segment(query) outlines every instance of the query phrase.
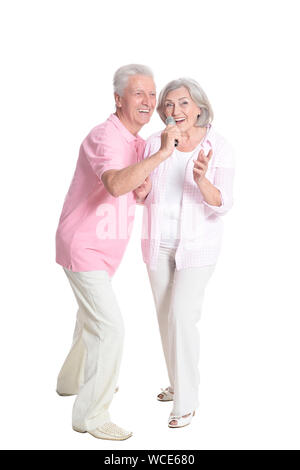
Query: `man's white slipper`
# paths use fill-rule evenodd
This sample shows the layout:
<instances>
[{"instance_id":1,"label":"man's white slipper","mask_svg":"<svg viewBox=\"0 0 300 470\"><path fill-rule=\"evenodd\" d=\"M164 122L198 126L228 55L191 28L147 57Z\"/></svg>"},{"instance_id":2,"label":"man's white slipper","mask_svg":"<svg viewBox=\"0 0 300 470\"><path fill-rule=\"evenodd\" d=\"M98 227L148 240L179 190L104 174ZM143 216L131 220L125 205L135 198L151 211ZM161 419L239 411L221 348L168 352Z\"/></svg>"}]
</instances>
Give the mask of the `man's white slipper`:
<instances>
[{"instance_id":1,"label":"man's white slipper","mask_svg":"<svg viewBox=\"0 0 300 470\"><path fill-rule=\"evenodd\" d=\"M81 430L73 426L73 430L83 433L87 432L96 438L100 439L109 440L123 440L127 439L132 436L132 432L127 431L123 429L115 424L111 422L107 422L93 430L87 431Z\"/></svg>"}]
</instances>

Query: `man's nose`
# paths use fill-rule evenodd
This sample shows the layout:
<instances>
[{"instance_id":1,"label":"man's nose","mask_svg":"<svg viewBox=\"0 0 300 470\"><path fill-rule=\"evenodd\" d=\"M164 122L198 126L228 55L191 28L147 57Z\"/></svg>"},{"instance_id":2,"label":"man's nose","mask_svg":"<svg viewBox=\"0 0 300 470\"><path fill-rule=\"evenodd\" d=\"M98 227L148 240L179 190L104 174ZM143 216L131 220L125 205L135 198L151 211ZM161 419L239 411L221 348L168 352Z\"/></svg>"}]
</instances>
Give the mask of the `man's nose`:
<instances>
[{"instance_id":1,"label":"man's nose","mask_svg":"<svg viewBox=\"0 0 300 470\"><path fill-rule=\"evenodd\" d=\"M144 105L148 105L146 106L150 107L151 100L149 95L145 94L144 93L143 100L142 104Z\"/></svg>"}]
</instances>

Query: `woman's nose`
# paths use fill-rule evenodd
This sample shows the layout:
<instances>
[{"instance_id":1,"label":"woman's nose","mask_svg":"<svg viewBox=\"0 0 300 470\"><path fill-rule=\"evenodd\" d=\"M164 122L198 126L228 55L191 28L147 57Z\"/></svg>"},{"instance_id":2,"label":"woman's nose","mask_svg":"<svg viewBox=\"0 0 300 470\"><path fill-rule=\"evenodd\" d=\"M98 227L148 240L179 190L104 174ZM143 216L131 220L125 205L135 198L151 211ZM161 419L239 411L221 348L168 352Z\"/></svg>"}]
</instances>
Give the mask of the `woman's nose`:
<instances>
[{"instance_id":1,"label":"woman's nose","mask_svg":"<svg viewBox=\"0 0 300 470\"><path fill-rule=\"evenodd\" d=\"M173 114L175 115L180 114L180 108L179 104L175 103L173 107Z\"/></svg>"}]
</instances>

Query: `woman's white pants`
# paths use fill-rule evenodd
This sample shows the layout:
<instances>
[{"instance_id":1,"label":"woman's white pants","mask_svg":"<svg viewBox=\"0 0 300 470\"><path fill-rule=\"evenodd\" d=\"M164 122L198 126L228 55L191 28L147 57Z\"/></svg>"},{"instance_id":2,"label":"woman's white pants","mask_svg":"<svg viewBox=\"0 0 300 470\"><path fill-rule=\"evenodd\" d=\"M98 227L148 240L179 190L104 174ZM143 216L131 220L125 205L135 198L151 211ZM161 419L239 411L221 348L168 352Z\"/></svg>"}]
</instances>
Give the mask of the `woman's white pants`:
<instances>
[{"instance_id":1,"label":"woman's white pants","mask_svg":"<svg viewBox=\"0 0 300 470\"><path fill-rule=\"evenodd\" d=\"M147 265L149 278L155 302L162 344L170 382L170 390L174 392L174 397L172 414L179 417L194 411L198 406L198 389L200 380L198 368L200 346L197 325L201 315L201 309L206 285L214 270L214 266L196 267L176 270L175 257L175 249L160 247L158 265L156 270L150 270Z\"/></svg>"},{"instance_id":2,"label":"woman's white pants","mask_svg":"<svg viewBox=\"0 0 300 470\"><path fill-rule=\"evenodd\" d=\"M111 281L106 271L73 272L64 268L76 298L79 307L77 317L72 346L59 374L57 382L57 391L61 394L77 394L72 413L72 423L74 427L83 431L92 430L110 420L109 409L117 383L123 347L124 329L122 317L111 285Z\"/></svg>"}]
</instances>

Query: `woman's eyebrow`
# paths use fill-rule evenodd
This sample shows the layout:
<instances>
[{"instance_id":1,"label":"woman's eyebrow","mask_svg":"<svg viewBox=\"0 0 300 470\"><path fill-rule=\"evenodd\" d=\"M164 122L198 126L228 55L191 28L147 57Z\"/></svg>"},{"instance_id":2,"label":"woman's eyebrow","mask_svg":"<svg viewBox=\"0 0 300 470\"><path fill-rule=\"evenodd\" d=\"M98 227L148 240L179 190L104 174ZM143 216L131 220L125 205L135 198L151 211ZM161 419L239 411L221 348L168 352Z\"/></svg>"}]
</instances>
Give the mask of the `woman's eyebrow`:
<instances>
[{"instance_id":1,"label":"woman's eyebrow","mask_svg":"<svg viewBox=\"0 0 300 470\"><path fill-rule=\"evenodd\" d=\"M188 97L187 97L182 97L177 100L188 99ZM168 99L164 100L167 101L174 102L172 100Z\"/></svg>"}]
</instances>

